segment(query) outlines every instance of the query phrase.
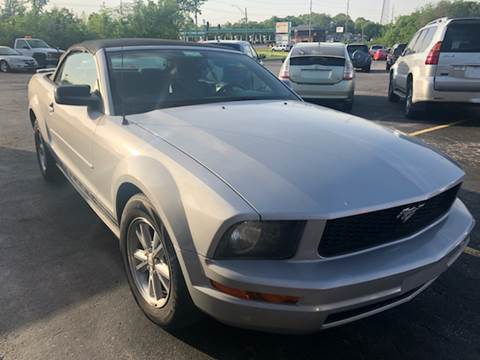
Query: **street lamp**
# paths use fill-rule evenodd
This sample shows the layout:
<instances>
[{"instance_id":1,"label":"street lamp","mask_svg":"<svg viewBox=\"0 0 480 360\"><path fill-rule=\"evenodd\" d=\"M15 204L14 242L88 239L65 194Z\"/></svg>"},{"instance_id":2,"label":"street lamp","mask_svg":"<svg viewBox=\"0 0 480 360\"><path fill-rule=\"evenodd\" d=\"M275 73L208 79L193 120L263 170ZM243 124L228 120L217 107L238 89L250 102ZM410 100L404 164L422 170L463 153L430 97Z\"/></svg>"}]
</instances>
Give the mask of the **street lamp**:
<instances>
[{"instance_id":1,"label":"street lamp","mask_svg":"<svg viewBox=\"0 0 480 360\"><path fill-rule=\"evenodd\" d=\"M245 22L246 34L246 39L248 42L248 21L247 8L243 11L240 7L236 5L232 5L232 7L234 7L238 9L244 18Z\"/></svg>"}]
</instances>

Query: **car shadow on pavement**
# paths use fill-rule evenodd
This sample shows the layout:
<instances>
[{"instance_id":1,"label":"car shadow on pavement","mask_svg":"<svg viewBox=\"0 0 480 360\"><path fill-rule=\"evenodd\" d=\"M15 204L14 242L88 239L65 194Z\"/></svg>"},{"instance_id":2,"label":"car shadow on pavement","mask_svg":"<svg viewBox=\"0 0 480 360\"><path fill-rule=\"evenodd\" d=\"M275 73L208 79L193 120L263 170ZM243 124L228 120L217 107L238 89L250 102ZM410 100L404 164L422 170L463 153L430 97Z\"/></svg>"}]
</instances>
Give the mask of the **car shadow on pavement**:
<instances>
[{"instance_id":1,"label":"car shadow on pavement","mask_svg":"<svg viewBox=\"0 0 480 360\"><path fill-rule=\"evenodd\" d=\"M434 126L451 123L461 120L477 120L480 112L479 107L464 106L452 104L429 105L426 112L421 113L414 119L407 119L404 114L404 105L402 101L398 103L393 103L389 102L386 96L374 95L369 95L362 93L355 95L355 102L353 114L364 118L370 120L389 123L422 124ZM480 124L478 121L472 121L473 124Z\"/></svg>"},{"instance_id":2,"label":"car shadow on pavement","mask_svg":"<svg viewBox=\"0 0 480 360\"><path fill-rule=\"evenodd\" d=\"M7 332L48 316L52 313L99 293L109 291L125 281L118 249L118 242L114 236L66 181L53 185L45 183L40 174L34 152L4 148L0 147L0 310L0 333Z\"/></svg>"}]
</instances>

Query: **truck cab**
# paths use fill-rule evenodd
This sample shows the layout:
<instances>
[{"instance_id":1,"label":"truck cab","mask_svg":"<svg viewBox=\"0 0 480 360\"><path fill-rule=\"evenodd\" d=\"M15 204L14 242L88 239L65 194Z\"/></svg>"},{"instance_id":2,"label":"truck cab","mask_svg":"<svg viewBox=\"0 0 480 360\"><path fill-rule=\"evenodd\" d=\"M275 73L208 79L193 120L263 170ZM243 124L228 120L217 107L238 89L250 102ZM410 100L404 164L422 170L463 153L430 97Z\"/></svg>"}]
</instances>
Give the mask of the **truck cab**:
<instances>
[{"instance_id":1,"label":"truck cab","mask_svg":"<svg viewBox=\"0 0 480 360\"><path fill-rule=\"evenodd\" d=\"M40 68L49 67L55 67L64 51L57 48L54 48L47 44L44 40L27 37L22 38L17 38L14 43L14 49L23 55L33 57L37 62Z\"/></svg>"}]
</instances>

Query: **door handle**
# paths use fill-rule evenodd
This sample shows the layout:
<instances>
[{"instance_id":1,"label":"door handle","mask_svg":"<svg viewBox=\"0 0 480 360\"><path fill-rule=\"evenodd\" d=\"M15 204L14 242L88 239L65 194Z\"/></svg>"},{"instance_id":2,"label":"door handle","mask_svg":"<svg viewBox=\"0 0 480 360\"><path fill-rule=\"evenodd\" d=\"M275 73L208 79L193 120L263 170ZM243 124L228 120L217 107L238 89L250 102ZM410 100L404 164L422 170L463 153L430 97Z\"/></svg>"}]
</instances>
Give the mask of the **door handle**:
<instances>
[{"instance_id":1,"label":"door handle","mask_svg":"<svg viewBox=\"0 0 480 360\"><path fill-rule=\"evenodd\" d=\"M53 113L54 111L54 104L53 102L48 105L48 109L49 113Z\"/></svg>"}]
</instances>

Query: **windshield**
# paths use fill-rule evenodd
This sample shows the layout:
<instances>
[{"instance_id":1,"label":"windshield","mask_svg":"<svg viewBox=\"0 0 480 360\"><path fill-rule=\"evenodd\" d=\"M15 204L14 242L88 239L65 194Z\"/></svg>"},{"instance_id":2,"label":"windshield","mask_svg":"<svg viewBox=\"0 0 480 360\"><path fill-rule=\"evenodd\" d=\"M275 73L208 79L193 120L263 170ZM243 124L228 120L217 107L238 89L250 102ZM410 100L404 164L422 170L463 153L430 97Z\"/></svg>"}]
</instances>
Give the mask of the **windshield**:
<instances>
[{"instance_id":1,"label":"windshield","mask_svg":"<svg viewBox=\"0 0 480 360\"><path fill-rule=\"evenodd\" d=\"M364 45L349 45L348 47L347 45L347 50L350 55L351 55L356 51L362 51L366 53L368 53L368 46Z\"/></svg>"},{"instance_id":2,"label":"windshield","mask_svg":"<svg viewBox=\"0 0 480 360\"><path fill-rule=\"evenodd\" d=\"M10 48L4 47L0 47L0 55L21 55L18 52Z\"/></svg>"},{"instance_id":3,"label":"windshield","mask_svg":"<svg viewBox=\"0 0 480 360\"><path fill-rule=\"evenodd\" d=\"M372 45L372 50L376 50L383 49L383 46L379 45L374 45L373 47Z\"/></svg>"},{"instance_id":4,"label":"windshield","mask_svg":"<svg viewBox=\"0 0 480 360\"><path fill-rule=\"evenodd\" d=\"M48 48L50 47L47 43L42 40L38 39L31 39L27 41L31 48Z\"/></svg>"},{"instance_id":5,"label":"windshield","mask_svg":"<svg viewBox=\"0 0 480 360\"><path fill-rule=\"evenodd\" d=\"M109 67L110 78L115 108L118 116L122 113L129 114L140 113L162 108L220 102L250 100L299 100L296 96L272 74L267 70L250 58L244 55L213 50L164 50L151 49L147 50L127 50L123 52L107 52Z\"/></svg>"}]
</instances>

